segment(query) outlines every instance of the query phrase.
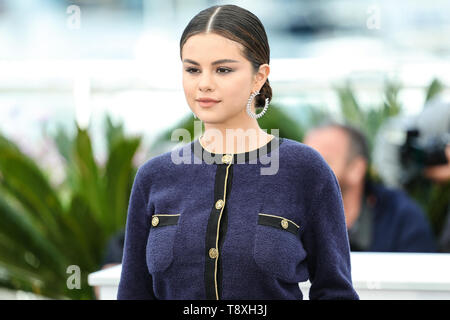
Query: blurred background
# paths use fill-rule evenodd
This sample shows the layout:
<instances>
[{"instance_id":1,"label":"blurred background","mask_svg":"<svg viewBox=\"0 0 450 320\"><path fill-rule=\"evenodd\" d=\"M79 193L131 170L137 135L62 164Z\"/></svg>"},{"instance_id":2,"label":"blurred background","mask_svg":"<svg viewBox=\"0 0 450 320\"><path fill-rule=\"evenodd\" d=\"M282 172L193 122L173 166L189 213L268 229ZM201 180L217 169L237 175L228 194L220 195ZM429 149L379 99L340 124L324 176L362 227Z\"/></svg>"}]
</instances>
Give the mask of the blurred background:
<instances>
[{"instance_id":1,"label":"blurred background","mask_svg":"<svg viewBox=\"0 0 450 320\"><path fill-rule=\"evenodd\" d=\"M280 128L280 136L302 141L307 131L327 119L350 124L360 129L367 139L372 159L368 173L373 180L405 192L423 210L437 243L444 233L450 197L449 181L437 183L421 174L423 168L430 165L446 165L443 151L448 141L450 114L450 1L300 0L255 1L159 0L0 0L0 298L24 299L31 298L95 299L95 293L86 283L86 275L113 261L105 261L111 239L124 228L129 195L137 167L149 158L172 149L179 142L170 140L172 130L183 127L193 132L193 118L183 94L179 42L183 30L192 17L203 9L216 4L237 4L256 14L265 26L271 49L271 73L269 77L274 94L269 112L259 121L262 128ZM72 290L77 283L72 276L81 276L80 289ZM437 246L437 251L445 253L446 248Z\"/></svg>"}]
</instances>

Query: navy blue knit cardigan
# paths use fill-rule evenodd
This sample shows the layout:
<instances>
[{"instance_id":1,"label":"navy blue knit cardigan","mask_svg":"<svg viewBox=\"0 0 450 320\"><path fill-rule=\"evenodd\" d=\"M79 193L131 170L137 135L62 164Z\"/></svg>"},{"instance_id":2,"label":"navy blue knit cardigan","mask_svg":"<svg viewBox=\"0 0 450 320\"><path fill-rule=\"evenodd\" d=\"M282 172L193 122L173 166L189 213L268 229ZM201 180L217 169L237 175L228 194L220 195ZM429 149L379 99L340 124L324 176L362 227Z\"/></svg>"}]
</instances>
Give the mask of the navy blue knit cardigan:
<instances>
[{"instance_id":1,"label":"navy blue knit cardigan","mask_svg":"<svg viewBox=\"0 0 450 320\"><path fill-rule=\"evenodd\" d=\"M177 149L152 158L139 168L133 185L128 211L122 268L117 299L194 299L198 300L235 299L304 299L298 283L310 279L309 299L359 299L352 285L349 244L340 189L333 172L318 152L302 143L289 139L276 137L266 145L250 152L227 155L210 153L201 146L198 139Z\"/></svg>"}]
</instances>

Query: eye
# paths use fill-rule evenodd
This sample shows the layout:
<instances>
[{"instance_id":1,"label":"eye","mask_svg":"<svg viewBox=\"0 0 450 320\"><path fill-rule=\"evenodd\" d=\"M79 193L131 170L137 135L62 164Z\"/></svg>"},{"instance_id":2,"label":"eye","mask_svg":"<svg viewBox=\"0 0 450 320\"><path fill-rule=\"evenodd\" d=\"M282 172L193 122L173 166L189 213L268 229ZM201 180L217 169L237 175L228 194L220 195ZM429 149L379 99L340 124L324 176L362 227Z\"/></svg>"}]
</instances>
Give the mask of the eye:
<instances>
[{"instance_id":1,"label":"eye","mask_svg":"<svg viewBox=\"0 0 450 320\"><path fill-rule=\"evenodd\" d=\"M216 70L221 70L224 72L218 72L221 73L229 73L233 71L234 70L232 70L228 68L225 68L221 67Z\"/></svg>"},{"instance_id":2,"label":"eye","mask_svg":"<svg viewBox=\"0 0 450 320\"><path fill-rule=\"evenodd\" d=\"M186 72L190 73L194 73L198 71L198 69L196 68L190 67L186 69Z\"/></svg>"}]
</instances>

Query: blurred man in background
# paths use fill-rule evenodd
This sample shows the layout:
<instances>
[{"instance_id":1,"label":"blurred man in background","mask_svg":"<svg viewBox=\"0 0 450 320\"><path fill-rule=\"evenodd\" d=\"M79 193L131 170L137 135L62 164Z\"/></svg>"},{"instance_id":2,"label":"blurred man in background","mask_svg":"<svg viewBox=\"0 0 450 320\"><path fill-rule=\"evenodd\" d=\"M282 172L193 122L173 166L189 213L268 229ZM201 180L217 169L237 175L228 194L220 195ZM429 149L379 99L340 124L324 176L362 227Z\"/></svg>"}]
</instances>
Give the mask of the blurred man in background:
<instances>
[{"instance_id":1,"label":"blurred man in background","mask_svg":"<svg viewBox=\"0 0 450 320\"><path fill-rule=\"evenodd\" d=\"M305 136L304 143L317 150L332 168L339 182L342 194L351 251L405 252L436 252L435 239L427 219L419 206L402 191L388 188L367 179L367 172L370 160L368 147L364 135L358 130L349 126L332 123L313 129Z\"/></svg>"}]
</instances>

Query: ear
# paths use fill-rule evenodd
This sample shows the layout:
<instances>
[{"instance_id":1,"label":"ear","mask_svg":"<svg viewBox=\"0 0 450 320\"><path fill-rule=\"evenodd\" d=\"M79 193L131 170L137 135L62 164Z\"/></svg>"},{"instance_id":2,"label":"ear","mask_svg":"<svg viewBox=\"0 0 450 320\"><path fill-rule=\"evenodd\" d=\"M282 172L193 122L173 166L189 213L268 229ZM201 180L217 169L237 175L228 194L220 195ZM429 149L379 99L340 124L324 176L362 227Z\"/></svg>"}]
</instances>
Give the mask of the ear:
<instances>
[{"instance_id":1,"label":"ear","mask_svg":"<svg viewBox=\"0 0 450 320\"><path fill-rule=\"evenodd\" d=\"M349 184L354 185L361 183L364 179L367 169L367 161L363 158L359 156L352 160L352 161L346 170L346 180Z\"/></svg>"},{"instance_id":2,"label":"ear","mask_svg":"<svg viewBox=\"0 0 450 320\"><path fill-rule=\"evenodd\" d=\"M267 64L263 64L259 66L259 70L257 72L254 77L254 90L252 91L260 91L267 79L269 75L270 71L270 66Z\"/></svg>"}]
</instances>

